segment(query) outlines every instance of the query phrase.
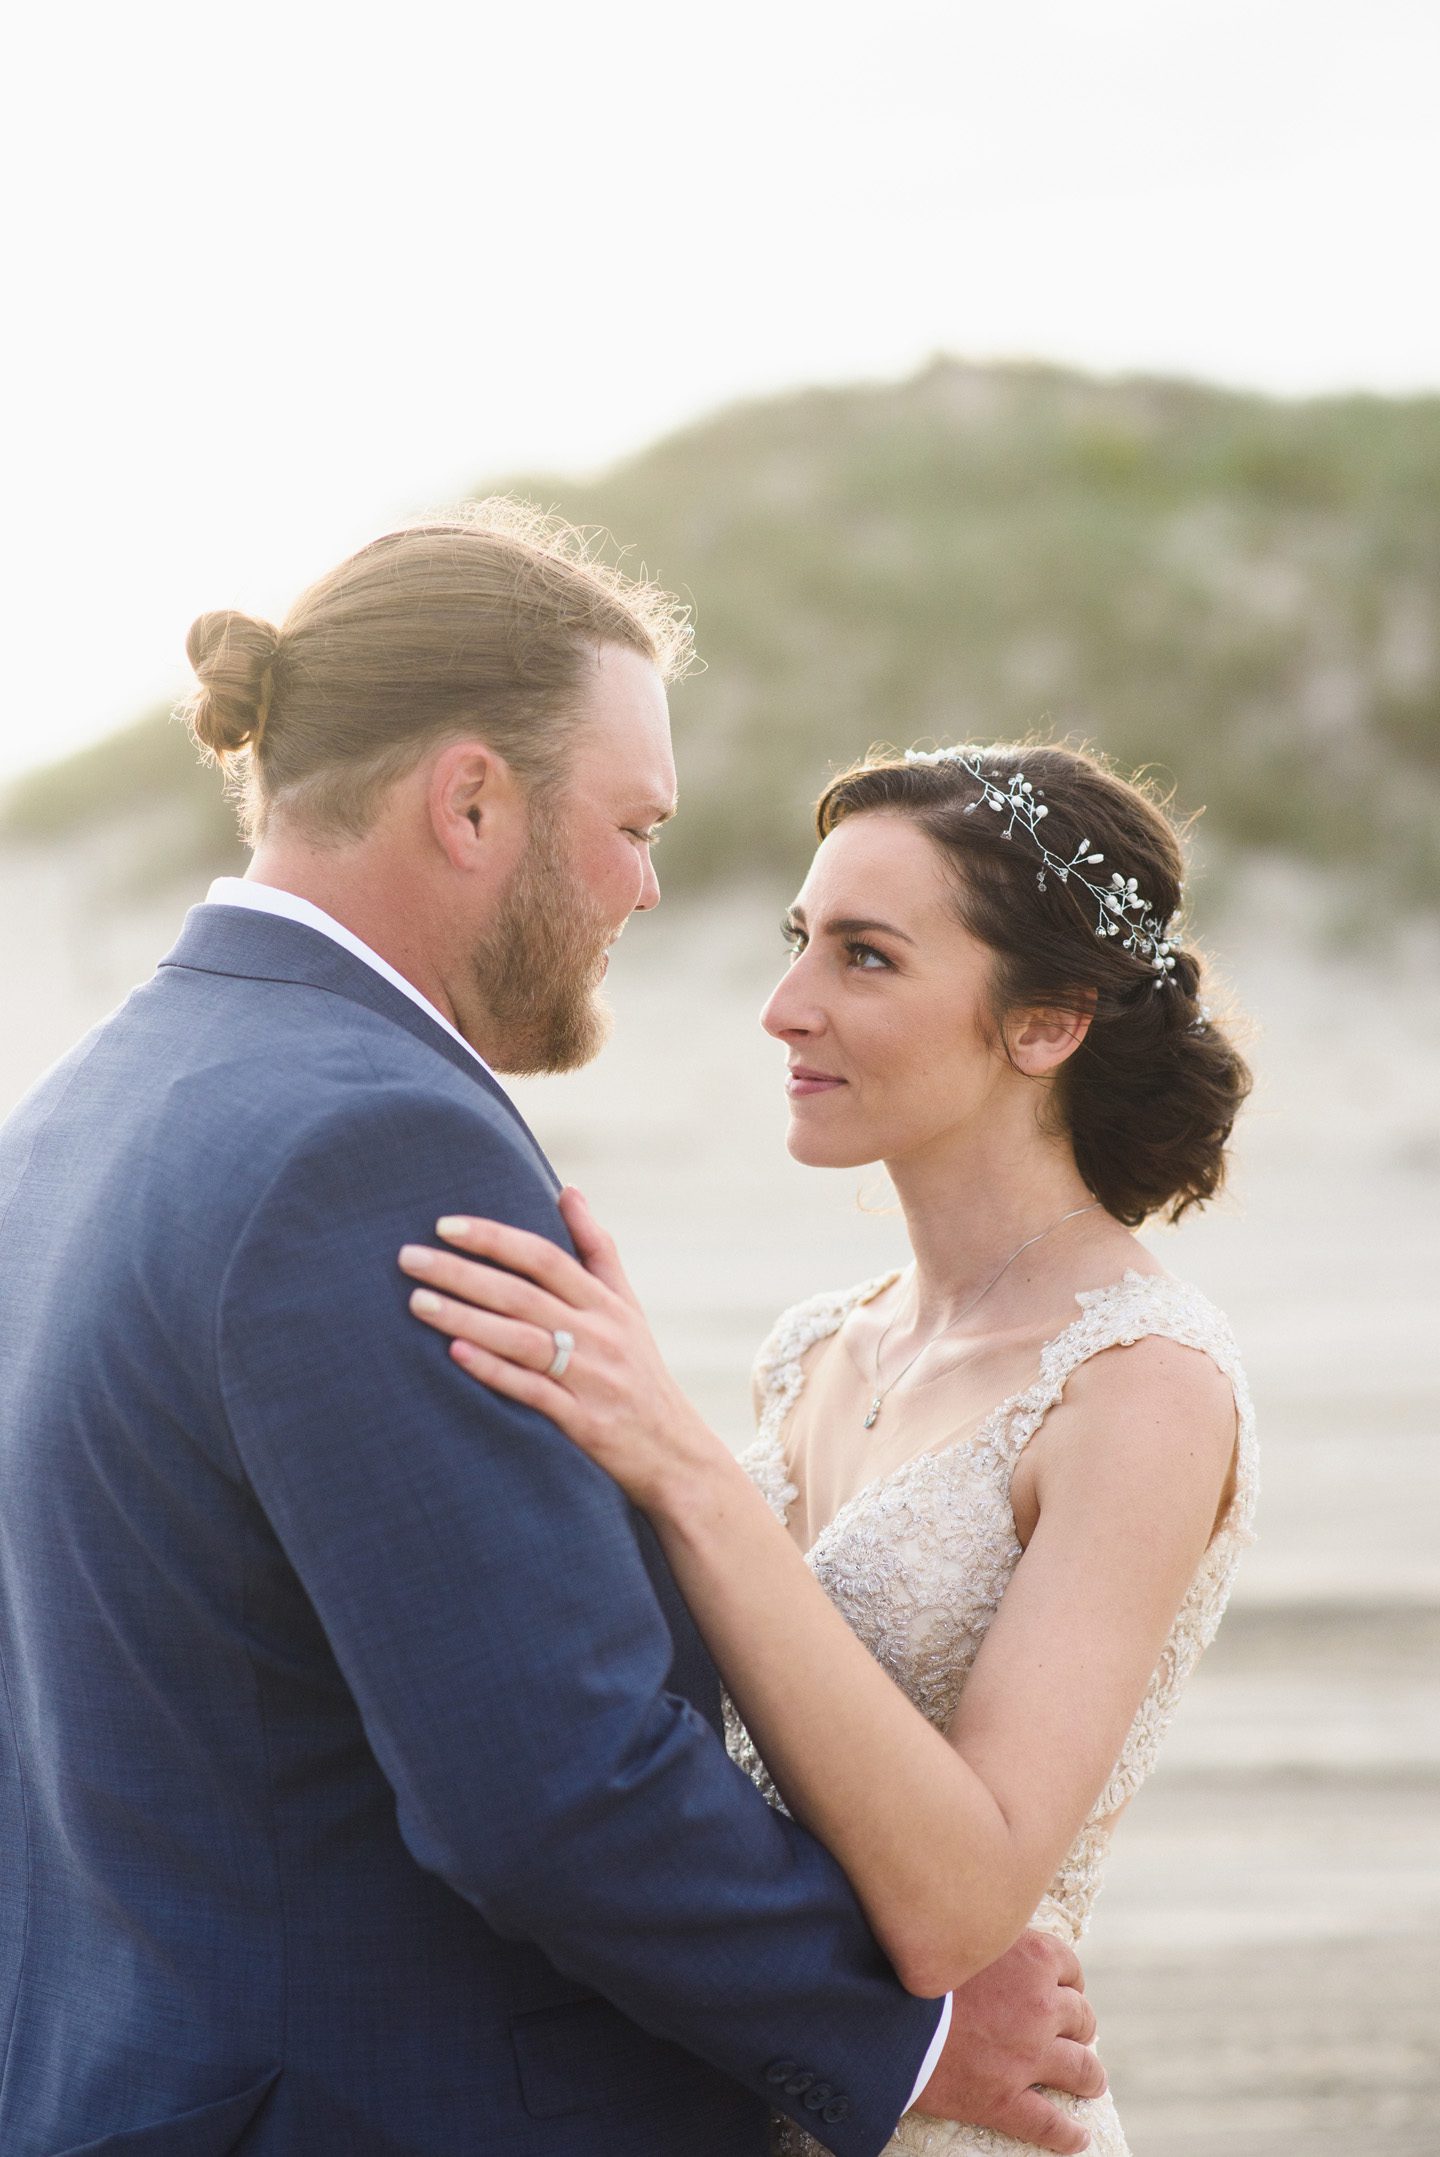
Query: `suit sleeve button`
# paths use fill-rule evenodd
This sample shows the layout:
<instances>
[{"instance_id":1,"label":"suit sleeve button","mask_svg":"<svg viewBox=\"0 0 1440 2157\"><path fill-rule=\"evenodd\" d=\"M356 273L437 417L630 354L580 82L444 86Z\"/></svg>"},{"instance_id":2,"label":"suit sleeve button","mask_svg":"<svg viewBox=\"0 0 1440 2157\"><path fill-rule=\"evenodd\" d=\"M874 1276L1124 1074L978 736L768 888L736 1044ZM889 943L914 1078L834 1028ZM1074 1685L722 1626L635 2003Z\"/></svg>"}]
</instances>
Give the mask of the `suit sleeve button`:
<instances>
[{"instance_id":1,"label":"suit sleeve button","mask_svg":"<svg viewBox=\"0 0 1440 2157\"><path fill-rule=\"evenodd\" d=\"M823 2081L814 2081L813 2086L809 2087L804 2096L804 2104L807 2109L818 2112L835 2097L833 2086Z\"/></svg>"},{"instance_id":2,"label":"suit sleeve button","mask_svg":"<svg viewBox=\"0 0 1440 2157\"><path fill-rule=\"evenodd\" d=\"M784 2085L785 2093L792 2097L803 2096L807 2106L811 2104L813 2095L811 2087L815 2080L813 2074L807 2071L793 2076Z\"/></svg>"},{"instance_id":3,"label":"suit sleeve button","mask_svg":"<svg viewBox=\"0 0 1440 2157\"><path fill-rule=\"evenodd\" d=\"M836 2124L848 2117L851 2108L848 2100L843 2096L837 2096L825 2104L821 2116L826 2123Z\"/></svg>"},{"instance_id":4,"label":"suit sleeve button","mask_svg":"<svg viewBox=\"0 0 1440 2157\"><path fill-rule=\"evenodd\" d=\"M798 2072L798 2063L789 2059L780 2059L770 2063L764 2071L766 2082L773 2085L781 2085Z\"/></svg>"}]
</instances>

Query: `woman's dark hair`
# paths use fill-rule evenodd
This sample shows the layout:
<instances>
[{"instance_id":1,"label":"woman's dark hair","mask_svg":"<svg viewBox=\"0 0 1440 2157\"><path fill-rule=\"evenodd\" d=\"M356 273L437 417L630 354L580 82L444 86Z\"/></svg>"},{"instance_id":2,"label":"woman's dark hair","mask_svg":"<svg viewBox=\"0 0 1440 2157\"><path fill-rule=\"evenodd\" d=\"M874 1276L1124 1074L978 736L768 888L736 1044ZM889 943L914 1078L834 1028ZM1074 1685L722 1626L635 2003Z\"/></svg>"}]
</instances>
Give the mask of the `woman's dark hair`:
<instances>
[{"instance_id":1,"label":"woman's dark hair","mask_svg":"<svg viewBox=\"0 0 1440 2157\"><path fill-rule=\"evenodd\" d=\"M1171 1221L1214 1197L1223 1184L1230 1131L1253 1082L1248 1067L1223 1027L1201 1003L1202 960L1168 930L1174 964L1159 989L1153 955L1097 933L1098 903L1082 883L1048 874L1042 890L1038 842L1022 824L1007 838L1008 814L986 813L981 783L955 758L910 761L889 750L875 752L831 781L816 807L820 839L853 815L881 811L907 816L935 843L951 871L958 917L995 954L990 1012L999 1039L1010 1016L1037 1007L1093 1014L1085 1039L1060 1068L1054 1097L1084 1182L1114 1217L1131 1228L1162 1210ZM1084 873L1106 884L1114 872L1135 880L1154 920L1167 925L1181 906L1185 865L1178 832L1160 801L1085 750L1008 744L964 751L1003 792L1022 773L1050 812L1042 828L1045 846L1068 864L1084 840L1105 864Z\"/></svg>"}]
</instances>

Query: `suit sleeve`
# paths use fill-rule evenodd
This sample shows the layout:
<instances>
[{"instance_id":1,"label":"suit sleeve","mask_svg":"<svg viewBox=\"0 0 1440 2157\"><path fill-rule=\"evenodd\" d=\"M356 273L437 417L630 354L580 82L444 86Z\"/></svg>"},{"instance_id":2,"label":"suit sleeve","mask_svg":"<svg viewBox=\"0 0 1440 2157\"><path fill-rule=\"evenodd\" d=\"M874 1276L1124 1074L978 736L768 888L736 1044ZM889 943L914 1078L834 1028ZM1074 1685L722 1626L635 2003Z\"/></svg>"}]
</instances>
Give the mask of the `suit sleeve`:
<instances>
[{"instance_id":1,"label":"suit sleeve","mask_svg":"<svg viewBox=\"0 0 1440 2157\"><path fill-rule=\"evenodd\" d=\"M334 1112L302 1142L251 1214L221 1286L217 1333L224 1404L243 1467L322 1623L396 1800L400 1829L414 1858L467 1899L499 1934L526 1939L649 2031L680 2043L802 2121L843 2157L869 2157L889 2139L936 2026L937 2006L906 1994L874 1941L840 1869L813 1837L768 1806L694 1708L665 1689L673 1645L619 1491L544 1418L473 1384L407 1308L409 1285L395 1264L402 1241L431 1241L438 1214L460 1210L493 1215L569 1243L549 1189L517 1139L447 1096L394 1089Z\"/></svg>"}]
</instances>

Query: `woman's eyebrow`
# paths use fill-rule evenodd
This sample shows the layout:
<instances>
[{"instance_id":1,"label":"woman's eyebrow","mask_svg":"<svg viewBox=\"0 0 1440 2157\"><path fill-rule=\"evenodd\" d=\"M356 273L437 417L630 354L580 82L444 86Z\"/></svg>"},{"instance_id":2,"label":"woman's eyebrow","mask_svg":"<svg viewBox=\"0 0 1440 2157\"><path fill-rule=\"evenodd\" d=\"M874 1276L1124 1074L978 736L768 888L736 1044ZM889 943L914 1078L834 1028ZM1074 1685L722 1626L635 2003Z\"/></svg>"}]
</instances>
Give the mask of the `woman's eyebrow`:
<instances>
[{"instance_id":1,"label":"woman's eyebrow","mask_svg":"<svg viewBox=\"0 0 1440 2157\"><path fill-rule=\"evenodd\" d=\"M825 922L822 933L834 936L880 933L894 937L913 946L915 939L893 925L877 919L857 917L839 917ZM803 908L791 906L788 917L803 929L806 925Z\"/></svg>"}]
</instances>

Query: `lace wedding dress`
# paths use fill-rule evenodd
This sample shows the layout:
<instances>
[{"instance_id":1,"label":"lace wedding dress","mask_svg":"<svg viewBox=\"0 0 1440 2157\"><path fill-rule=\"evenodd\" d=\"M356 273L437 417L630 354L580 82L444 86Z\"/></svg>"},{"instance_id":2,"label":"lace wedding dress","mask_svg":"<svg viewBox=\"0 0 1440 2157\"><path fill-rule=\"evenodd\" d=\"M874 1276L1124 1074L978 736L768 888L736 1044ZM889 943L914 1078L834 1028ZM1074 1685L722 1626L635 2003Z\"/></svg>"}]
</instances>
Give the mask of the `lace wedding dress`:
<instances>
[{"instance_id":1,"label":"lace wedding dress","mask_svg":"<svg viewBox=\"0 0 1440 2157\"><path fill-rule=\"evenodd\" d=\"M932 1723L947 1727L973 1660L1022 1553L1010 1507L1010 1484L1018 1459L1080 1363L1107 1348L1159 1334L1207 1353L1231 1381L1239 1414L1234 1496L1191 1585L1108 1783L1030 1923L1074 1944L1088 1927L1114 1816L1149 1774L1181 1690L1220 1622L1242 1548L1253 1539L1256 1463L1253 1407L1232 1333L1222 1313L1200 1291L1170 1275L1132 1270L1104 1288L1079 1294L1080 1315L1043 1349L1035 1383L996 1406L971 1437L949 1449L917 1455L859 1490L816 1537L807 1561L854 1631ZM758 1435L741 1460L782 1522L799 1493L789 1478L780 1431L806 1383L802 1357L897 1276L892 1274L849 1290L816 1296L784 1313L760 1353L755 1372L762 1408ZM937 2120L911 2110L901 2120L886 2157L1022 2156L1034 2147L993 2131ZM1130 2157L1110 2093L1093 2102L1057 2095L1056 2102L1089 2130L1093 2157ZM725 1706L729 1750L775 1806L785 1807L728 1697ZM822 2157L822 2147L788 2119L776 2115L772 2144L775 2157Z\"/></svg>"}]
</instances>

